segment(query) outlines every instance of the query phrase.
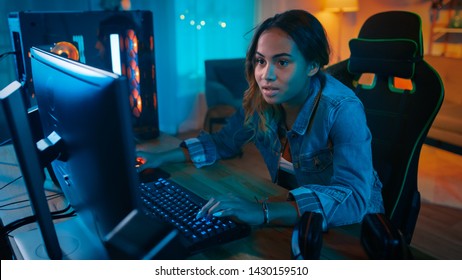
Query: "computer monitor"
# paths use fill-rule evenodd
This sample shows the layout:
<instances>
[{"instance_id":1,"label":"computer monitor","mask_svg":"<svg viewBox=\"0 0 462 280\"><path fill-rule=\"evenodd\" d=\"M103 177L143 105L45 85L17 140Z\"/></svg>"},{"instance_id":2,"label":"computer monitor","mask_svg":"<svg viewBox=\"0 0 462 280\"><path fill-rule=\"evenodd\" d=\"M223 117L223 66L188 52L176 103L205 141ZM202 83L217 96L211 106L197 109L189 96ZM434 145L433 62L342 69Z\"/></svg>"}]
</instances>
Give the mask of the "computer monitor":
<instances>
[{"instance_id":1,"label":"computer monitor","mask_svg":"<svg viewBox=\"0 0 462 280\"><path fill-rule=\"evenodd\" d=\"M63 139L64 146L58 159L52 162L53 169L63 191L74 207L87 222L88 226L93 228L103 236L110 232L132 209L139 207L138 178L134 167L135 157L135 145L131 127L128 103L126 97L128 91L127 84L124 77L66 59L36 48L31 48L32 73L38 109L45 137L55 132Z\"/></svg>"},{"instance_id":2,"label":"computer monitor","mask_svg":"<svg viewBox=\"0 0 462 280\"><path fill-rule=\"evenodd\" d=\"M31 199L31 207L34 214L38 217L37 222L44 243L46 248L46 253L50 259L61 259L63 256L54 227L43 188L45 177L40 159L40 155L37 151L24 102L22 96L22 86L18 81L14 81L0 91L0 106L4 111L11 136L13 140L16 156L26 185L27 191Z\"/></svg>"},{"instance_id":3,"label":"computer monitor","mask_svg":"<svg viewBox=\"0 0 462 280\"><path fill-rule=\"evenodd\" d=\"M167 235L171 237L175 235L171 227L142 215L139 188L139 178L135 168L135 141L131 125L129 104L126 97L128 89L125 77L71 60L37 48L31 48L31 64L38 109L44 136L61 139L42 154L57 156L49 156L54 172L65 195L87 228L107 245L114 245L118 251L121 247L131 248L128 256L140 257L138 253L151 250L147 246L156 246ZM47 143L54 141L41 141Z\"/></svg>"}]
</instances>

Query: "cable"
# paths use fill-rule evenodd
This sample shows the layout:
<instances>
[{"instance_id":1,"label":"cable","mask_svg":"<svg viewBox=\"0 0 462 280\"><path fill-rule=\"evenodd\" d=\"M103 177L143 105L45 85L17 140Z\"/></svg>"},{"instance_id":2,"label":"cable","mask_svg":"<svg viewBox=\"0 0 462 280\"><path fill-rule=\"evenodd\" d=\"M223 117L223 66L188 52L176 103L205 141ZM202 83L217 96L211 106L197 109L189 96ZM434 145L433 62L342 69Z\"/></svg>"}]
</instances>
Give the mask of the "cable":
<instances>
[{"instance_id":1,"label":"cable","mask_svg":"<svg viewBox=\"0 0 462 280\"><path fill-rule=\"evenodd\" d=\"M36 219L35 215L30 215L32 216L25 217L18 220L14 221L9 224L4 226L2 230L8 227L15 227L15 225L24 223L25 222L30 220L35 221ZM71 209L70 204L63 209L55 211L50 214L53 216L62 214L66 212Z\"/></svg>"},{"instance_id":2,"label":"cable","mask_svg":"<svg viewBox=\"0 0 462 280\"><path fill-rule=\"evenodd\" d=\"M0 190L2 190L8 186L12 184L22 178L23 177L22 175L9 182L0 188ZM0 207L1 209L1 205Z\"/></svg>"},{"instance_id":3,"label":"cable","mask_svg":"<svg viewBox=\"0 0 462 280\"><path fill-rule=\"evenodd\" d=\"M4 141L0 143L0 146L4 146L11 143L12 141L12 139L10 138L8 139L7 139Z\"/></svg>"},{"instance_id":4,"label":"cable","mask_svg":"<svg viewBox=\"0 0 462 280\"><path fill-rule=\"evenodd\" d=\"M26 225L37 221L37 219L36 215L30 215L32 216L25 217L10 223L6 225L0 229L0 236L4 236L21 227ZM66 218L75 216L75 211L73 210L68 213L64 213L71 209L71 205L69 205L63 209L52 212L51 211L52 218L53 220L58 219Z\"/></svg>"},{"instance_id":5,"label":"cable","mask_svg":"<svg viewBox=\"0 0 462 280\"><path fill-rule=\"evenodd\" d=\"M5 56L11 55L12 54L16 54L16 52L14 51L10 51L8 52L7 52L0 54L0 58L4 57Z\"/></svg>"},{"instance_id":6,"label":"cable","mask_svg":"<svg viewBox=\"0 0 462 280\"><path fill-rule=\"evenodd\" d=\"M26 225L37 221L37 219L35 215L30 215L32 216L29 216L13 222L4 226L4 227L0 229L0 235L3 236L8 234L17 229ZM75 216L75 211L70 211L72 212L61 214L52 214L52 218L53 220L58 219L71 217Z\"/></svg>"},{"instance_id":7,"label":"cable","mask_svg":"<svg viewBox=\"0 0 462 280\"><path fill-rule=\"evenodd\" d=\"M0 54L0 61L1 61L8 56L12 54L16 54L16 52L14 51L11 51L7 52Z\"/></svg>"},{"instance_id":8,"label":"cable","mask_svg":"<svg viewBox=\"0 0 462 280\"><path fill-rule=\"evenodd\" d=\"M5 204L0 206L0 210L8 211L9 210L15 210L20 208L29 207L29 205L26 205L16 208L2 209L5 207L30 201L29 199L23 199L25 200L21 200ZM62 193L57 193L53 194L46 196L47 200L50 200L59 197L63 195Z\"/></svg>"},{"instance_id":9,"label":"cable","mask_svg":"<svg viewBox=\"0 0 462 280\"><path fill-rule=\"evenodd\" d=\"M0 228L0 237L6 235L20 227L37 221L36 215L32 215L12 222L11 223ZM63 209L52 212L51 211L52 219L59 219L64 218L71 217L75 215L75 211L73 210L69 213L64 213L71 209L70 203ZM22 201L17 201L0 206L1 208L15 204L26 202L30 200L20 200ZM47 199L50 200L63 195L59 193L58 194L54 194L47 196ZM13 209L0 209L1 210L15 210ZM28 205L22 206L27 207ZM19 208L14 208L17 209Z\"/></svg>"},{"instance_id":10,"label":"cable","mask_svg":"<svg viewBox=\"0 0 462 280\"><path fill-rule=\"evenodd\" d=\"M0 232L0 236L4 236L9 234L13 231L28 224L30 224L37 221L37 220L36 216L30 216L20 220L19 222L12 222L15 224L9 224L2 228L1 228ZM67 218L75 216L75 211L71 211L70 213L56 215L52 215L52 220L58 219Z\"/></svg>"}]
</instances>

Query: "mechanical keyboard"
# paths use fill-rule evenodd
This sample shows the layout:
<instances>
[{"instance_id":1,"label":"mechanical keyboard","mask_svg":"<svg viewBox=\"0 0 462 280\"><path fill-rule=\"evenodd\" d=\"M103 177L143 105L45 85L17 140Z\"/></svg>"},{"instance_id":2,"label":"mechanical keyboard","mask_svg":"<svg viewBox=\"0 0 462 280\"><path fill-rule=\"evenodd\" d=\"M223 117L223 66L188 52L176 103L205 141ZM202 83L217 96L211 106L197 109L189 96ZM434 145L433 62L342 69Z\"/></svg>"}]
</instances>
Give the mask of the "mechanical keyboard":
<instances>
[{"instance_id":1,"label":"mechanical keyboard","mask_svg":"<svg viewBox=\"0 0 462 280\"><path fill-rule=\"evenodd\" d=\"M159 177L156 181L141 183L140 187L141 191L141 196L146 214L154 216L161 220L171 224L180 231L183 242L191 255L202 251L214 246L222 244L245 237L250 233L250 226L243 224L237 223L230 219L226 218L216 218L216 217L196 219L196 215L201 208L207 201L180 185L170 180Z\"/></svg>"}]
</instances>

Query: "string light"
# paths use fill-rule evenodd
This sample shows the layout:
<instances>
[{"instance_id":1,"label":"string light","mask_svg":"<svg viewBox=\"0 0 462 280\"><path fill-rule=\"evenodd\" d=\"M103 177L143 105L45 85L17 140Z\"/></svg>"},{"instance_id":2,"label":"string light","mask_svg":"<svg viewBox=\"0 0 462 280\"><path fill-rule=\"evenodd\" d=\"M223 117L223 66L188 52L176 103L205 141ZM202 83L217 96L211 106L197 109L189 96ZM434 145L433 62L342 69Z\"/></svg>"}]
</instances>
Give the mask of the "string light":
<instances>
[{"instance_id":1,"label":"string light","mask_svg":"<svg viewBox=\"0 0 462 280\"><path fill-rule=\"evenodd\" d=\"M227 23L222 21L219 21L218 23L220 27L225 28L227 27Z\"/></svg>"},{"instance_id":2,"label":"string light","mask_svg":"<svg viewBox=\"0 0 462 280\"><path fill-rule=\"evenodd\" d=\"M207 24L207 20L205 19L198 20L192 19L189 20L189 25L193 27L195 27L196 30L200 30L204 28ZM189 10L185 10L184 12L179 15L179 19L182 21L185 21L189 15ZM217 23L218 27L224 29L228 27L227 22L220 20ZM210 23L210 18L209 21Z\"/></svg>"}]
</instances>

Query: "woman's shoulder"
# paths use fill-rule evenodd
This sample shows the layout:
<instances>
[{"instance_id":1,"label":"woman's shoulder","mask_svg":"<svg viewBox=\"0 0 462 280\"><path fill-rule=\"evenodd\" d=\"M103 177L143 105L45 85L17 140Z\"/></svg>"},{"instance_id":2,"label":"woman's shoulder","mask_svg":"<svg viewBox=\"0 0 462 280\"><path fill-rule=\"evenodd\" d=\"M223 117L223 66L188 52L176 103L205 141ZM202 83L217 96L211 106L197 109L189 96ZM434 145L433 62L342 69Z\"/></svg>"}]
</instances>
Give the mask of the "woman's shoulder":
<instances>
[{"instance_id":1,"label":"woman's shoulder","mask_svg":"<svg viewBox=\"0 0 462 280\"><path fill-rule=\"evenodd\" d=\"M321 97L325 102L334 103L338 103L349 100L350 101L355 100L359 101L359 99L353 91L353 90L335 78L329 74L326 74L326 80Z\"/></svg>"}]
</instances>

